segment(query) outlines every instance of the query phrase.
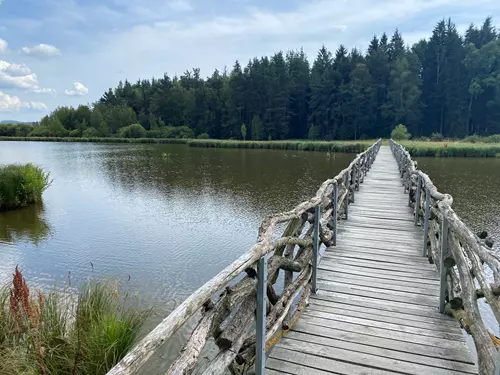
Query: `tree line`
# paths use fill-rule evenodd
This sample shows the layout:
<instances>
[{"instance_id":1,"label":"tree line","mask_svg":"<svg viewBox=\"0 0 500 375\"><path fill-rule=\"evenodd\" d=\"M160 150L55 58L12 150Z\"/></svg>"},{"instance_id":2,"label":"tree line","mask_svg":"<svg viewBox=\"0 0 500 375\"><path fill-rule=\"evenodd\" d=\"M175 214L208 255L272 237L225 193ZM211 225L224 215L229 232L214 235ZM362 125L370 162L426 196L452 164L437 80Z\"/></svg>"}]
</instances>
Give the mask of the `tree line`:
<instances>
[{"instance_id":1,"label":"tree line","mask_svg":"<svg viewBox=\"0 0 500 375\"><path fill-rule=\"evenodd\" d=\"M437 135L458 138L473 134L484 135L500 133L500 37L489 18L480 26L471 25L462 36L451 19L438 22L429 39L421 40L411 46L406 45L400 32L396 30L390 38L385 34L372 38L365 53L355 48L349 51L343 44L333 53L323 45L311 66L303 50L276 53L270 57L253 58L244 67L237 60L231 70L215 71L207 78L201 77L199 68L187 71L179 77L165 75L158 79L120 82L116 88L109 90L92 106L60 107L45 117L28 134L43 136L97 136L205 138L266 140L295 139L358 139L388 137L396 124L405 124L414 137Z\"/></svg>"}]
</instances>

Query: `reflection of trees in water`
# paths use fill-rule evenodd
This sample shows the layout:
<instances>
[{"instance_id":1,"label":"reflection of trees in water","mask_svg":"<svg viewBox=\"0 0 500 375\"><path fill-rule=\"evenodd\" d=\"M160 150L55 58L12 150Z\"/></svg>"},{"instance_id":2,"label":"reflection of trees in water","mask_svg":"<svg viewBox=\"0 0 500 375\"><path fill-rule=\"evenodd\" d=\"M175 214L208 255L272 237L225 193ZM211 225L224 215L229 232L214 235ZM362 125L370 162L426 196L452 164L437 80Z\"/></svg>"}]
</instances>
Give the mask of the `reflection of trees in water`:
<instances>
[{"instance_id":1,"label":"reflection of trees in water","mask_svg":"<svg viewBox=\"0 0 500 375\"><path fill-rule=\"evenodd\" d=\"M260 216L265 212L269 213L290 208L295 204L305 199L315 192L320 183L345 167L352 158L351 154L338 154L336 159L327 159L323 153L314 153L268 150L242 150L194 149L184 146L177 146L171 149L167 146L159 146L132 150L126 156L122 155L106 158L103 164L106 170L106 176L112 184L128 192L150 194L158 196L176 194L180 194L191 197L202 194L223 197L226 202L236 199L243 199L247 210L254 211Z\"/></svg>"},{"instance_id":2,"label":"reflection of trees in water","mask_svg":"<svg viewBox=\"0 0 500 375\"><path fill-rule=\"evenodd\" d=\"M51 233L51 229L49 225L45 220L44 215L44 209L42 204L37 204L23 208L0 213L0 241L10 242L23 241L29 241L37 245L48 238Z\"/></svg>"}]
</instances>

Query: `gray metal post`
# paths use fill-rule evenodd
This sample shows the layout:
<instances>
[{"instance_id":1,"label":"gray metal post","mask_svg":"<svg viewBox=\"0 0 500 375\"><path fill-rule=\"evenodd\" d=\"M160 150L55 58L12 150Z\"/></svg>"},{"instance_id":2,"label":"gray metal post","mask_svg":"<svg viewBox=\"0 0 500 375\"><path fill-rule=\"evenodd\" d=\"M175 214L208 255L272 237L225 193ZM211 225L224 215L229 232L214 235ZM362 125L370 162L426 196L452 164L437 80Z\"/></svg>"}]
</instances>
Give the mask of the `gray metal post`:
<instances>
[{"instance_id":1,"label":"gray metal post","mask_svg":"<svg viewBox=\"0 0 500 375\"><path fill-rule=\"evenodd\" d=\"M258 262L257 277L257 298L256 321L256 352L255 371L256 375L264 375L265 371L266 328L266 314L267 268L267 260L264 255Z\"/></svg>"},{"instance_id":2,"label":"gray metal post","mask_svg":"<svg viewBox=\"0 0 500 375\"><path fill-rule=\"evenodd\" d=\"M426 198L425 202L424 221L424 236L423 253L423 257L427 256L427 252L428 232L428 225L430 210L430 194L428 190L426 188L425 194Z\"/></svg>"},{"instance_id":3,"label":"gray metal post","mask_svg":"<svg viewBox=\"0 0 500 375\"><path fill-rule=\"evenodd\" d=\"M440 285L439 308L439 312L444 314L445 308L445 298L446 294L447 284L446 278L447 268L444 263L448 249L448 219L443 214L443 219L441 231L441 243L440 266Z\"/></svg>"},{"instance_id":4,"label":"gray metal post","mask_svg":"<svg viewBox=\"0 0 500 375\"><path fill-rule=\"evenodd\" d=\"M417 187L415 205L415 210L414 225L417 226L418 224L420 207L420 203L421 185L421 177L419 173L417 181ZM410 178L411 180L411 175Z\"/></svg>"},{"instance_id":5,"label":"gray metal post","mask_svg":"<svg viewBox=\"0 0 500 375\"><path fill-rule=\"evenodd\" d=\"M338 191L338 185L336 181L333 183L332 200L332 210L333 230L333 246L336 246L337 234L337 211Z\"/></svg>"},{"instance_id":6,"label":"gray metal post","mask_svg":"<svg viewBox=\"0 0 500 375\"><path fill-rule=\"evenodd\" d=\"M320 209L319 205L315 207L314 221L313 242L313 253L312 276L312 289L311 291L314 295L317 291L317 268L319 256L319 231Z\"/></svg>"},{"instance_id":7,"label":"gray metal post","mask_svg":"<svg viewBox=\"0 0 500 375\"><path fill-rule=\"evenodd\" d=\"M344 182L345 186L347 189L347 193L345 199L345 220L348 220L348 216L349 198L349 172L346 172L344 176Z\"/></svg>"}]
</instances>

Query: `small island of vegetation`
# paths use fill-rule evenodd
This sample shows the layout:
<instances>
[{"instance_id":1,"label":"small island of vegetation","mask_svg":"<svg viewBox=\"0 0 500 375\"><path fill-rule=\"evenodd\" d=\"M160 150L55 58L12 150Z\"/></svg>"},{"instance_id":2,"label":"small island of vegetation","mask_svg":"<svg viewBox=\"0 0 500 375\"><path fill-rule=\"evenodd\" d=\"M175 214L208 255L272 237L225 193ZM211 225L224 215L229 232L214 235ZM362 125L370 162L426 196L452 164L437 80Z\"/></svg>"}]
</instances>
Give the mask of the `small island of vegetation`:
<instances>
[{"instance_id":1,"label":"small island of vegetation","mask_svg":"<svg viewBox=\"0 0 500 375\"><path fill-rule=\"evenodd\" d=\"M8 210L26 206L30 204L41 202L43 192L48 188L51 182L49 173L42 170L44 169L29 163L24 165L14 165L0 166L0 211Z\"/></svg>"}]
</instances>

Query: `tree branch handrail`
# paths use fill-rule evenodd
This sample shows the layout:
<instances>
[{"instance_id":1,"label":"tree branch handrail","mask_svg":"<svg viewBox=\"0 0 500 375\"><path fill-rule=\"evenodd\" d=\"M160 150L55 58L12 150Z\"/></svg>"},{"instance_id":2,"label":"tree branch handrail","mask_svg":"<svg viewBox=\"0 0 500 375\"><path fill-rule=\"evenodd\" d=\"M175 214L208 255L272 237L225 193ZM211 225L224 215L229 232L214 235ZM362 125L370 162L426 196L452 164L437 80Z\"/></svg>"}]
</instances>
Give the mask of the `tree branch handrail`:
<instances>
[{"instance_id":1,"label":"tree branch handrail","mask_svg":"<svg viewBox=\"0 0 500 375\"><path fill-rule=\"evenodd\" d=\"M292 210L268 216L262 222L258 230L257 243L249 250L190 295L137 344L129 352L107 375L124 375L137 373L156 350L160 347L191 317L197 312L201 312L201 318L180 354L166 374L186 374L191 373L203 348L211 336L219 347L219 352L205 371L206 374L222 373L228 366L251 365L253 360L255 337L249 332L253 321L255 307L256 265L259 259L272 253L267 266L267 293L270 304L267 326L271 326L271 332L276 331L281 321L284 327L296 320L291 311L292 301L300 290L305 289L299 305L303 305L309 297L312 267L312 224L306 229L308 223L313 224L315 207L320 206L319 225L319 242L328 246L332 245L336 235L335 231L336 225L332 225L333 199L333 186L336 185L336 212L339 219L346 211L348 205L373 162L381 144L380 139L359 155L335 177L324 181L312 198L299 204ZM281 269L289 275L285 277L283 293L280 297L276 295L273 286ZM289 222L282 237L278 239L275 232L278 224ZM243 272L248 275L233 285L228 285ZM211 301L217 292L221 292L218 301ZM295 279L289 277L294 272L299 273ZM298 245L298 249L294 257L294 250ZM222 322L228 322L222 329ZM301 311L294 311L294 316Z\"/></svg>"},{"instance_id":2,"label":"tree branch handrail","mask_svg":"<svg viewBox=\"0 0 500 375\"><path fill-rule=\"evenodd\" d=\"M424 239L424 249L428 250L429 261L435 264L441 275L441 286L446 292L439 304L445 312L456 317L471 335L474 341L477 353L479 375L491 375L495 370L497 359L497 351L480 313L477 298L485 298L500 326L500 302L498 298L500 291L497 284L500 280L500 256L489 248L459 217L452 208L453 200L451 195L439 192L428 175L417 169L417 162L412 160L410 155L402 145L390 139L389 144L399 167L405 191L409 193L409 205L414 207L415 222L422 218L427 235ZM484 265L488 266L493 273L495 284L491 286L484 271ZM430 195L430 207L426 210L426 193ZM475 280L479 285L481 289L475 290ZM416 194L417 190L422 190L425 194ZM444 235L442 227L447 228ZM445 235L447 241L442 241Z\"/></svg>"}]
</instances>

